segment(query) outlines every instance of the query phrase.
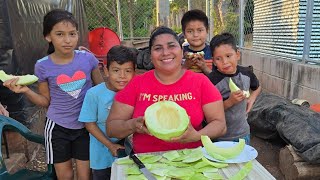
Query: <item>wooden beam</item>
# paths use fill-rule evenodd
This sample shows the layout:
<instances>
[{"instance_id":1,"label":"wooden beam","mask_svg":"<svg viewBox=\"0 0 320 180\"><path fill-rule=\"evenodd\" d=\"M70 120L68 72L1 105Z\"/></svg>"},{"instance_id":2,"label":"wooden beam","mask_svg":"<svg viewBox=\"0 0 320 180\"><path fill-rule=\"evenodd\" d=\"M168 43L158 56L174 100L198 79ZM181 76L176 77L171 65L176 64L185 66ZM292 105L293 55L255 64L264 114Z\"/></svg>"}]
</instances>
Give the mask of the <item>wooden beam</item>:
<instances>
[{"instance_id":1,"label":"wooden beam","mask_svg":"<svg viewBox=\"0 0 320 180\"><path fill-rule=\"evenodd\" d=\"M285 179L290 180L294 179L296 180L300 180L309 179L307 180L314 179L320 179L320 165L312 164L309 163L304 161L295 151L291 145L290 145L281 149L279 155L279 164L281 172L285 175Z\"/></svg>"}]
</instances>

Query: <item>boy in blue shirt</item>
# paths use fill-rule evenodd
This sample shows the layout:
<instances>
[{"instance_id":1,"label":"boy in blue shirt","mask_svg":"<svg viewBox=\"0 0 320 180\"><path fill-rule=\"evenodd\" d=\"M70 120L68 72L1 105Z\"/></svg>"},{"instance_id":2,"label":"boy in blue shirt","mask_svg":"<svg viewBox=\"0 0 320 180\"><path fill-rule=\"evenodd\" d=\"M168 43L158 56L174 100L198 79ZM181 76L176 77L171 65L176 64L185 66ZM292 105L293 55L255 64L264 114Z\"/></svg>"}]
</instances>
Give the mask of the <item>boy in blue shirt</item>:
<instances>
[{"instance_id":1,"label":"boy in blue shirt","mask_svg":"<svg viewBox=\"0 0 320 180\"><path fill-rule=\"evenodd\" d=\"M106 134L106 121L116 92L123 89L135 74L135 67L136 57L129 48L122 46L114 46L109 51L107 55L107 67L103 67L107 80L104 82L93 87L87 91L79 117L79 121L84 122L86 128L90 134L90 167L92 170L93 176L93 180L103 180L110 179L111 171L111 167L117 155L117 151L125 148L117 143L118 139L114 138L109 138Z\"/></svg>"},{"instance_id":2,"label":"boy in blue shirt","mask_svg":"<svg viewBox=\"0 0 320 180\"><path fill-rule=\"evenodd\" d=\"M182 30L183 33L188 42L188 45L183 47L185 58L186 60L184 64L184 67L191 70L195 72L201 72L207 75L211 72L212 68L212 55L210 47L208 44L206 44L209 27L208 26L208 18L204 12L198 9L194 9L189 11L184 14L181 20Z\"/></svg>"},{"instance_id":3,"label":"boy in blue shirt","mask_svg":"<svg viewBox=\"0 0 320 180\"><path fill-rule=\"evenodd\" d=\"M227 133L223 136L215 140L218 141L222 140L233 141L238 141L240 137L246 140L246 144L250 144L250 128L247 119L247 114L251 109L257 97L261 91L261 87L259 86L259 82L252 70L248 67L243 67L238 65L238 61L240 60L240 52L236 46L236 41L233 35L229 33L223 33L213 37L210 43L210 46L213 53L213 59L214 67L212 71L208 76L210 80L219 90L223 98L224 107L227 126ZM229 84L230 78L240 89L240 90L233 92L230 91ZM244 91L248 91L251 90L249 97L246 97Z\"/></svg>"}]
</instances>

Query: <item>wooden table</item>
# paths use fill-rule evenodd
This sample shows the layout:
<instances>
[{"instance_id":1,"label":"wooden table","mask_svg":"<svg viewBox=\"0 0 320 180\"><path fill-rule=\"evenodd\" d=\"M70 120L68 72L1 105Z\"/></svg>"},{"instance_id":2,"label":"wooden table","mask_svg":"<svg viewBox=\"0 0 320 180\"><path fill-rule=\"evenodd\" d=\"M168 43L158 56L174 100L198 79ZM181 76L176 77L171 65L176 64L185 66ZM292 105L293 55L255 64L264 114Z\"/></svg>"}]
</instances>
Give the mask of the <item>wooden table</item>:
<instances>
[{"instance_id":1,"label":"wooden table","mask_svg":"<svg viewBox=\"0 0 320 180\"><path fill-rule=\"evenodd\" d=\"M249 174L245 179L250 180L275 180L275 178L260 164L257 160L253 160L252 162L253 164L253 168ZM229 166L225 168L219 169L219 173L226 179L227 179L238 172L244 165L246 163L240 163L238 164L229 164ZM111 180L124 180L126 179L126 175L124 173L125 165L119 165L114 162L112 166Z\"/></svg>"}]
</instances>

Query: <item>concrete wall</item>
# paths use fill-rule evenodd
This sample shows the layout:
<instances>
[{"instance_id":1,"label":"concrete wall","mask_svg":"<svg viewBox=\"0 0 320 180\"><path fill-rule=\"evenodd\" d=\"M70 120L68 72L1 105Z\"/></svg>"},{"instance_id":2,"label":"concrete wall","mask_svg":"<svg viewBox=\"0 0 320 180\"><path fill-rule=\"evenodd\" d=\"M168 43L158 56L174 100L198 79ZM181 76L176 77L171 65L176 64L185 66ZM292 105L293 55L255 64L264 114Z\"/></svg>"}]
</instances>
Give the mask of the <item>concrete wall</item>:
<instances>
[{"instance_id":1,"label":"concrete wall","mask_svg":"<svg viewBox=\"0 0 320 180\"><path fill-rule=\"evenodd\" d=\"M268 92L279 95L286 98L290 100L297 98L307 100L311 104L320 104L320 65L313 65L305 64L289 59L258 53L253 51L245 50L241 50L242 55L241 60L241 64L246 66L251 64L254 68L254 71L260 82L263 91Z\"/></svg>"}]
</instances>

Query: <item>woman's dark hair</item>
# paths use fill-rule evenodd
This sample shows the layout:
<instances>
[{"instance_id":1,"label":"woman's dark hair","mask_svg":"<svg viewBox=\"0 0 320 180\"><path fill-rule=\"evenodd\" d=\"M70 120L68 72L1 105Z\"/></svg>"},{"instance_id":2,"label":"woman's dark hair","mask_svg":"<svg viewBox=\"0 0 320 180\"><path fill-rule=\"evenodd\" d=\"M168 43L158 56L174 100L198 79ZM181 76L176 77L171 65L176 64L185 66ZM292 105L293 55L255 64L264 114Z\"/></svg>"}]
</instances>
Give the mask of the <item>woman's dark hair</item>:
<instances>
[{"instance_id":1,"label":"woman's dark hair","mask_svg":"<svg viewBox=\"0 0 320 180\"><path fill-rule=\"evenodd\" d=\"M160 26L156 28L155 28L151 34L149 42L149 50L151 50L151 48L154 42L156 37L162 34L169 34L173 36L177 41L180 45L182 47L180 43L179 42L179 38L177 34L171 29L165 26Z\"/></svg>"},{"instance_id":2,"label":"woman's dark hair","mask_svg":"<svg viewBox=\"0 0 320 180\"><path fill-rule=\"evenodd\" d=\"M54 9L46 14L44 17L43 24L43 35L44 37L48 35L52 30L54 26L55 25L60 22L65 21L70 23L76 27L76 29L78 29L78 25L75 18L74 19L73 14L65 10L61 9ZM49 47L47 53L48 54L50 54L54 52L55 51L52 42L49 43Z\"/></svg>"},{"instance_id":3,"label":"woman's dark hair","mask_svg":"<svg viewBox=\"0 0 320 180\"><path fill-rule=\"evenodd\" d=\"M121 65L127 62L132 62L132 63L135 69L136 59L136 55L134 52L134 50L124 46L120 45L115 45L117 46L114 46L108 51L107 56L107 68L108 70L112 62L116 62Z\"/></svg>"}]
</instances>

